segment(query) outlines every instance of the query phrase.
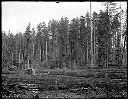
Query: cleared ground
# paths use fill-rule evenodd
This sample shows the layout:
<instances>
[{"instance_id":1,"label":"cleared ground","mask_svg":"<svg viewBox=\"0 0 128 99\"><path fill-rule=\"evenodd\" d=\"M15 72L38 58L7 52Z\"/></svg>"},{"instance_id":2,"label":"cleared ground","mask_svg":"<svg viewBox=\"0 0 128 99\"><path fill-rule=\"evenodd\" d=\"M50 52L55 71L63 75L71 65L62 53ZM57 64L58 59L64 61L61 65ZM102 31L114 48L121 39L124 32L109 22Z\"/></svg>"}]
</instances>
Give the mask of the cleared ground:
<instances>
[{"instance_id":1,"label":"cleared ground","mask_svg":"<svg viewBox=\"0 0 128 99\"><path fill-rule=\"evenodd\" d=\"M41 71L36 71L36 75L29 75L24 72L26 71L22 71L4 72L2 74L3 84L8 87L11 84L15 84L19 86L21 86L21 84L36 84L38 90L37 93L29 90L25 89L18 89L13 93L16 93L17 95L16 96L12 95L11 97L23 97L27 98L30 97L32 98L33 97L37 94L41 98L52 98L56 97L65 98L91 98L93 97L97 98L108 97L122 97L126 98L127 96L127 70L125 69L101 69L81 70L70 70L52 69L49 69ZM18 94L16 92L20 92ZM27 93L29 94L24 94Z\"/></svg>"}]
</instances>

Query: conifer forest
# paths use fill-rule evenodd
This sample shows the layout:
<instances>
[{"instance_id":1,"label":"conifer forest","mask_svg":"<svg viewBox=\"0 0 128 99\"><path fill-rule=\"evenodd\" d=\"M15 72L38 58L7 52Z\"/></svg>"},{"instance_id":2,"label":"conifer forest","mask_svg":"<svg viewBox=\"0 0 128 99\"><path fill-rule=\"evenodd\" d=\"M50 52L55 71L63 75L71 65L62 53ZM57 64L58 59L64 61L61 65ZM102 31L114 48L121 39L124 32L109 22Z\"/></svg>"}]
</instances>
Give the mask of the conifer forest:
<instances>
[{"instance_id":1,"label":"conifer forest","mask_svg":"<svg viewBox=\"0 0 128 99\"><path fill-rule=\"evenodd\" d=\"M103 3L106 9L105 11L101 10L99 13L91 11L91 2L90 5L90 10L85 13L85 16L74 17L71 21L66 17L62 17L58 20L52 19L46 24L43 20L35 27L31 27L31 21L23 32L18 32L14 35L10 30L5 32L6 31L2 30L2 74L2 87L1 92L3 99L10 98L16 98L20 99L25 98L37 99L48 98L83 98L87 99L112 98L127 98L127 10L122 10L120 6L118 8L117 3L111 2L106 2L108 3Z\"/></svg>"}]
</instances>

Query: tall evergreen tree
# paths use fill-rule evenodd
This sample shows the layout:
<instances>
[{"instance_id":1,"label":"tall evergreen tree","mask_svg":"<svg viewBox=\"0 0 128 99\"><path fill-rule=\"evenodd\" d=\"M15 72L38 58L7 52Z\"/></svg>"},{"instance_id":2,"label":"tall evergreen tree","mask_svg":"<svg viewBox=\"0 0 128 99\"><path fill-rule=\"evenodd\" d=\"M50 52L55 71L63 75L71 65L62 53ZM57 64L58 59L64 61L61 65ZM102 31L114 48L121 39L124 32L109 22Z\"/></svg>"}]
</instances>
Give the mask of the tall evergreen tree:
<instances>
[{"instance_id":1,"label":"tall evergreen tree","mask_svg":"<svg viewBox=\"0 0 128 99\"><path fill-rule=\"evenodd\" d=\"M110 34L110 23L109 16L107 10L106 12L100 11L98 23L98 28L97 26L98 30L98 62L100 63L97 63L105 66L109 65L108 64L107 61L108 63L108 57L110 50L109 46Z\"/></svg>"},{"instance_id":2,"label":"tall evergreen tree","mask_svg":"<svg viewBox=\"0 0 128 99\"><path fill-rule=\"evenodd\" d=\"M93 27L93 52L94 58L93 62L94 60L94 65L97 66L96 60L98 59L98 50L97 45L98 47L97 36L97 28L98 14L95 12L93 12L93 23L92 21Z\"/></svg>"},{"instance_id":3,"label":"tall evergreen tree","mask_svg":"<svg viewBox=\"0 0 128 99\"><path fill-rule=\"evenodd\" d=\"M86 58L87 60L87 64L91 64L91 29L90 24L91 26L90 22L91 24L90 16L89 12L87 12L85 18L86 19L85 26L85 35L87 38L86 37L87 40L86 41L87 45L86 43L87 47L87 54Z\"/></svg>"},{"instance_id":4,"label":"tall evergreen tree","mask_svg":"<svg viewBox=\"0 0 128 99\"><path fill-rule=\"evenodd\" d=\"M82 59L83 61L81 65L83 64L84 67L83 68L87 65L87 36L88 38L87 33L88 35L87 28L85 26L85 17L81 16L80 21L80 30L79 39L79 43L81 47L83 54L83 58Z\"/></svg>"},{"instance_id":5,"label":"tall evergreen tree","mask_svg":"<svg viewBox=\"0 0 128 99\"><path fill-rule=\"evenodd\" d=\"M37 29L36 41L36 45L38 45L39 51L40 55L39 53L41 63L43 61L45 61L46 57L46 41L48 38L48 33L47 28L45 22L41 22L43 23L38 24Z\"/></svg>"},{"instance_id":6,"label":"tall evergreen tree","mask_svg":"<svg viewBox=\"0 0 128 99\"><path fill-rule=\"evenodd\" d=\"M29 68L30 57L30 53L31 47L30 49L31 37L31 27L29 26L31 26L30 22L26 29L24 35L24 42L25 52L24 61L27 61L28 67Z\"/></svg>"},{"instance_id":7,"label":"tall evergreen tree","mask_svg":"<svg viewBox=\"0 0 128 99\"><path fill-rule=\"evenodd\" d=\"M67 37L68 37L68 24L69 24L69 21L67 17L62 17L61 20L59 21L59 29L58 29L58 33L59 33L59 60L60 60L60 63L61 63L62 60L63 60L64 57L66 57L66 54L67 54L67 44L68 44L68 40ZM60 64L61 65L61 64ZM63 67L62 67L63 68Z\"/></svg>"},{"instance_id":8,"label":"tall evergreen tree","mask_svg":"<svg viewBox=\"0 0 128 99\"><path fill-rule=\"evenodd\" d=\"M79 51L78 50L78 46L79 40L78 42L79 28L80 30L79 25L80 27L79 23L79 19L77 18L73 18L71 21L70 25L69 36L70 51L70 55L71 65L70 63L71 67L72 68L76 68L77 63L76 65L77 62L78 64L78 59L77 61L78 56L77 56Z\"/></svg>"}]
</instances>

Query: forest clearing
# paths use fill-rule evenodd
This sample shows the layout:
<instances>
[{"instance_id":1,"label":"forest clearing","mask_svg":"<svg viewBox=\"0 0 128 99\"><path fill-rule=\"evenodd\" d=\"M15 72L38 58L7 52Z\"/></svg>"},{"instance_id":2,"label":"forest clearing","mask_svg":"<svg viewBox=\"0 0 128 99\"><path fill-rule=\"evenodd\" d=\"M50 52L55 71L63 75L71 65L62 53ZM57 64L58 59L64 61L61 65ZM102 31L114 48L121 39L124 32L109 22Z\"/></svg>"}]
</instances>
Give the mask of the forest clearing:
<instances>
[{"instance_id":1,"label":"forest clearing","mask_svg":"<svg viewBox=\"0 0 128 99\"><path fill-rule=\"evenodd\" d=\"M127 96L127 70L125 69L116 69L106 70L108 69L102 70L104 69L98 70L73 70L55 70L51 69L53 70L45 70L38 73L37 71L36 75L26 74L22 72L18 72L20 71L10 74L2 74L3 82L3 84L7 84L1 87L7 86L6 87L10 87L9 91L14 91L12 95L10 95L10 97L31 98L35 97L37 95L41 98L86 98L94 98L112 97L119 98L123 97L126 98ZM37 88L34 87L30 88L29 85L31 86L33 83L36 87ZM36 88L36 91L32 91L35 90Z\"/></svg>"},{"instance_id":2,"label":"forest clearing","mask_svg":"<svg viewBox=\"0 0 128 99\"><path fill-rule=\"evenodd\" d=\"M9 99L13 98L20 99L28 98L28 99L57 98L82 98L89 99L112 98L122 98L127 99L127 8L123 11L119 2L104 2L103 4L105 7L105 11L102 10L98 13L91 10L91 1L90 3L90 11L87 11L84 16L77 17L70 20L66 17L62 17L56 21L55 19L49 20L48 25L43 21L36 26L36 28L31 26L31 23L29 23L24 32L18 32L14 35L10 30L6 33L3 29L2 31L2 83L1 93L3 99Z\"/></svg>"}]
</instances>

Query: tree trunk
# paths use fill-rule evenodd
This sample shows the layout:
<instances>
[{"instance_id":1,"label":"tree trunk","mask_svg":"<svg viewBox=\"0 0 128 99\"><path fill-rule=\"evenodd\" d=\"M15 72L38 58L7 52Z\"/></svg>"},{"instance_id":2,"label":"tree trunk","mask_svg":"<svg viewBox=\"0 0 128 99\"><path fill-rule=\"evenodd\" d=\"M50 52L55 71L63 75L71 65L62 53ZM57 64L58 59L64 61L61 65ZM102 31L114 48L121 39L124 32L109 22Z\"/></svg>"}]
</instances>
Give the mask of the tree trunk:
<instances>
[{"instance_id":1,"label":"tree trunk","mask_svg":"<svg viewBox=\"0 0 128 99\"><path fill-rule=\"evenodd\" d=\"M19 51L19 63L21 63L21 60L20 55L21 55Z\"/></svg>"},{"instance_id":2,"label":"tree trunk","mask_svg":"<svg viewBox=\"0 0 128 99\"><path fill-rule=\"evenodd\" d=\"M34 53L35 55L34 48L35 50L34 42L33 44L33 59L34 57Z\"/></svg>"},{"instance_id":3,"label":"tree trunk","mask_svg":"<svg viewBox=\"0 0 128 99\"><path fill-rule=\"evenodd\" d=\"M90 24L91 30L91 65L93 68L93 44L92 37L93 33L92 22L92 17L90 18L91 22ZM90 3L90 17L91 15L91 1Z\"/></svg>"},{"instance_id":4,"label":"tree trunk","mask_svg":"<svg viewBox=\"0 0 128 99\"><path fill-rule=\"evenodd\" d=\"M87 65L89 63L88 58L88 38L87 41Z\"/></svg>"},{"instance_id":5,"label":"tree trunk","mask_svg":"<svg viewBox=\"0 0 128 99\"><path fill-rule=\"evenodd\" d=\"M29 57L27 60L28 69L30 69L29 62Z\"/></svg>"},{"instance_id":6,"label":"tree trunk","mask_svg":"<svg viewBox=\"0 0 128 99\"><path fill-rule=\"evenodd\" d=\"M46 68L47 66L47 61L48 63L47 54L47 40L46 43Z\"/></svg>"},{"instance_id":7,"label":"tree trunk","mask_svg":"<svg viewBox=\"0 0 128 99\"><path fill-rule=\"evenodd\" d=\"M42 55L41 47L40 45L40 63L42 60L42 56L41 53Z\"/></svg>"},{"instance_id":8,"label":"tree trunk","mask_svg":"<svg viewBox=\"0 0 128 99\"><path fill-rule=\"evenodd\" d=\"M47 61L47 40L46 42L46 63Z\"/></svg>"},{"instance_id":9,"label":"tree trunk","mask_svg":"<svg viewBox=\"0 0 128 99\"><path fill-rule=\"evenodd\" d=\"M73 65L74 69L76 70L77 69L76 60L74 60Z\"/></svg>"},{"instance_id":10,"label":"tree trunk","mask_svg":"<svg viewBox=\"0 0 128 99\"><path fill-rule=\"evenodd\" d=\"M12 61L13 63L13 58L14 56L12 51L12 53Z\"/></svg>"},{"instance_id":11,"label":"tree trunk","mask_svg":"<svg viewBox=\"0 0 128 99\"><path fill-rule=\"evenodd\" d=\"M94 24L94 54L93 52L94 58L94 64L96 67L96 46L95 48L96 44L96 39L95 34L96 36L95 29L96 29Z\"/></svg>"}]
</instances>

